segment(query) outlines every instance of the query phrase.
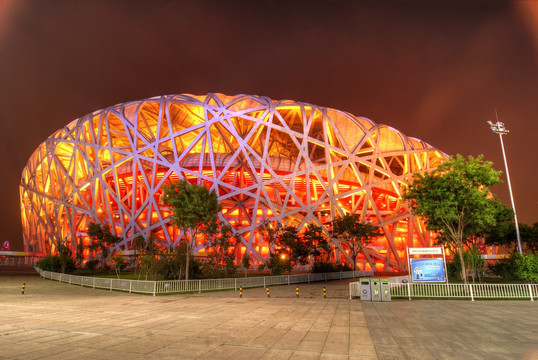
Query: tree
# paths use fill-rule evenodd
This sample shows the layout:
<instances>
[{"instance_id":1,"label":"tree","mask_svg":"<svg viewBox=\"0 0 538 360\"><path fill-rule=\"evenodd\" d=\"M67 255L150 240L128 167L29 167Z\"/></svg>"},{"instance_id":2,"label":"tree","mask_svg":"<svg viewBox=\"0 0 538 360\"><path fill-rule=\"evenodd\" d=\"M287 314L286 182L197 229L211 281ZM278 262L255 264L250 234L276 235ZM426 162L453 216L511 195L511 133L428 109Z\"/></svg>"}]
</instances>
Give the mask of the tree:
<instances>
[{"instance_id":1,"label":"tree","mask_svg":"<svg viewBox=\"0 0 538 360\"><path fill-rule=\"evenodd\" d=\"M90 250L94 250L99 249L101 256L101 262L102 266L107 266L110 253L110 248L115 244L121 241L120 237L113 235L108 225L104 226L100 224L95 223L91 222L88 227L88 233L93 242L90 246Z\"/></svg>"},{"instance_id":2,"label":"tree","mask_svg":"<svg viewBox=\"0 0 538 360\"><path fill-rule=\"evenodd\" d=\"M234 262L235 258L235 252L237 244L237 239L232 227L228 225L223 225L219 220L207 227L203 230L208 236L206 243L207 257L203 265L209 275L219 277L230 277L234 275L236 271L236 267Z\"/></svg>"},{"instance_id":3,"label":"tree","mask_svg":"<svg viewBox=\"0 0 538 360\"><path fill-rule=\"evenodd\" d=\"M422 174L416 174L403 197L410 202L412 213L424 217L428 230L437 231L439 235L439 240L452 245L459 255L461 264L461 271L463 282L467 283L464 257L464 241L472 236L484 232L487 228L495 225L500 206L499 201L490 194L489 187L500 182L500 171L493 170L491 162L483 161L483 156L465 158L458 154L442 164L434 171Z\"/></svg>"},{"instance_id":4,"label":"tree","mask_svg":"<svg viewBox=\"0 0 538 360\"><path fill-rule=\"evenodd\" d=\"M474 247L475 246L470 246L464 253L464 258L467 265L468 263L473 283L475 283L475 279L478 277L479 281L482 281L483 275L484 269L485 271L486 262L478 248Z\"/></svg>"},{"instance_id":5,"label":"tree","mask_svg":"<svg viewBox=\"0 0 538 360\"><path fill-rule=\"evenodd\" d=\"M245 278L248 274L248 270L251 264L251 260L248 251L245 251L245 253L243 257L242 258L242 263L245 273Z\"/></svg>"},{"instance_id":6,"label":"tree","mask_svg":"<svg viewBox=\"0 0 538 360\"><path fill-rule=\"evenodd\" d=\"M60 266L60 272L64 274L69 263L73 263L73 260L71 256L72 254L70 249L66 242L59 242L58 245L57 249L57 253L59 258Z\"/></svg>"},{"instance_id":7,"label":"tree","mask_svg":"<svg viewBox=\"0 0 538 360\"><path fill-rule=\"evenodd\" d=\"M190 259L192 251L195 247L197 235L202 228L209 226L217 220L217 216L221 209L216 193L207 189L204 185L191 184L188 180L183 179L178 182L163 186L164 195L162 199L164 203L172 207L173 211L171 217L174 223L179 229L183 231L184 241L187 246L187 251L185 271L185 279L188 280L189 276ZM187 234L190 233L190 240Z\"/></svg>"},{"instance_id":8,"label":"tree","mask_svg":"<svg viewBox=\"0 0 538 360\"><path fill-rule=\"evenodd\" d=\"M121 277L121 271L122 271L127 267L128 263L126 259L121 255L118 254L111 257L111 259L112 263L118 279Z\"/></svg>"},{"instance_id":9,"label":"tree","mask_svg":"<svg viewBox=\"0 0 538 360\"><path fill-rule=\"evenodd\" d=\"M353 214L349 214L334 219L332 223L332 236L340 240L345 242L348 246L353 263L353 271L356 271L356 259L358 255L370 242L372 237L380 236L381 232L377 226L364 222L359 221L358 215Z\"/></svg>"},{"instance_id":10,"label":"tree","mask_svg":"<svg viewBox=\"0 0 538 360\"><path fill-rule=\"evenodd\" d=\"M329 254L330 250L329 242L327 237L323 231L322 227L314 224L308 224L304 231L301 235L304 242L307 243L308 248L310 248L310 255L313 257L314 265L318 262L320 258Z\"/></svg>"},{"instance_id":11,"label":"tree","mask_svg":"<svg viewBox=\"0 0 538 360\"><path fill-rule=\"evenodd\" d=\"M515 253L511 256L514 257L515 275L519 278L531 283L538 283L538 255L535 253L529 253L522 255Z\"/></svg>"},{"instance_id":12,"label":"tree","mask_svg":"<svg viewBox=\"0 0 538 360\"><path fill-rule=\"evenodd\" d=\"M495 225L487 228L482 235L486 245L504 246L506 248L512 253L516 251L517 247L517 237L514 222L513 210L499 203L499 207L497 210L496 221ZM522 230L523 224L520 224L520 230ZM522 232L524 232L524 228Z\"/></svg>"},{"instance_id":13,"label":"tree","mask_svg":"<svg viewBox=\"0 0 538 360\"><path fill-rule=\"evenodd\" d=\"M309 263L311 256L315 257L320 255L324 251L329 251L328 242L321 228L315 225L310 225L301 233L296 226L290 225L283 225L274 221L265 220L260 227L264 240L268 242L270 246L270 253L266 265L275 275L286 271L290 272L296 264L305 265Z\"/></svg>"}]
</instances>

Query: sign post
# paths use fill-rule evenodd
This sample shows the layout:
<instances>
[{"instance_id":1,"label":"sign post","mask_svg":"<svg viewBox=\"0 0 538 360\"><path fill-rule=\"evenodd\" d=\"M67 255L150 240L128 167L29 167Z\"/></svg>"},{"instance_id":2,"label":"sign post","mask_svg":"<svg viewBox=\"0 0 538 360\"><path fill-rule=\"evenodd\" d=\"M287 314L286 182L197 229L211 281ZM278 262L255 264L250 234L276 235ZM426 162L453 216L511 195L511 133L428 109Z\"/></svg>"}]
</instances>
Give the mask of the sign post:
<instances>
[{"instance_id":1,"label":"sign post","mask_svg":"<svg viewBox=\"0 0 538 360\"><path fill-rule=\"evenodd\" d=\"M417 282L448 282L445 253L443 245L440 247L414 248L407 248L407 256L410 281L414 283ZM420 255L423 257L416 258L411 256L415 256Z\"/></svg>"}]
</instances>

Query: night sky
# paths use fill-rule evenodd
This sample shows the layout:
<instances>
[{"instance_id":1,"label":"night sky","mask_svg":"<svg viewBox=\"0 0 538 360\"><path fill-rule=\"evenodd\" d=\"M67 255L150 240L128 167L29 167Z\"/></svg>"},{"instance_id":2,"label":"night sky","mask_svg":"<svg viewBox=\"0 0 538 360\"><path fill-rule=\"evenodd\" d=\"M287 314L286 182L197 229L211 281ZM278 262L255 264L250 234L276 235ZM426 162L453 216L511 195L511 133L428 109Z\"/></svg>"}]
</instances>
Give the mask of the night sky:
<instances>
[{"instance_id":1,"label":"night sky","mask_svg":"<svg viewBox=\"0 0 538 360\"><path fill-rule=\"evenodd\" d=\"M511 134L504 137L519 222L531 224L538 221L538 1L303 1L154 1L0 0L0 158L2 162L0 217L1 240L11 240L12 250L22 250L18 186L23 167L36 147L55 131L75 119L93 111L123 102L160 95L186 93L199 95L211 92L264 95L274 99L290 99L343 110L395 128L407 135L421 139L449 154L484 155L499 170L504 170L499 138L490 131L487 120L495 121L495 108ZM492 189L503 202L510 205L506 181Z\"/></svg>"}]
</instances>

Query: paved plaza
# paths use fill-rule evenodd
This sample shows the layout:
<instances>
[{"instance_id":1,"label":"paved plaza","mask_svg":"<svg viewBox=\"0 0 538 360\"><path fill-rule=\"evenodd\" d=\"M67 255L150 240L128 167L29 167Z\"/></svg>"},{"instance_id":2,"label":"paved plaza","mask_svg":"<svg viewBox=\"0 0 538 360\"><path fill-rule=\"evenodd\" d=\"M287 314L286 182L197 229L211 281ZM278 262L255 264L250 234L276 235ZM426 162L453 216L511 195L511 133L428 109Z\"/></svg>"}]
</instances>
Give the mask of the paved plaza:
<instances>
[{"instance_id":1,"label":"paved plaza","mask_svg":"<svg viewBox=\"0 0 538 360\"><path fill-rule=\"evenodd\" d=\"M238 359L538 359L538 303L527 301L456 301L396 300L389 303L369 303L348 299L348 281L306 284L300 284L300 299L295 298L295 285L271 287L271 298L267 298L264 288L246 289L243 298L233 291L188 295L150 296L90 289L41 279L37 276L0 275L0 359ZM22 283L26 283L26 294L21 294ZM323 298L323 286L327 286L327 298Z\"/></svg>"}]
</instances>

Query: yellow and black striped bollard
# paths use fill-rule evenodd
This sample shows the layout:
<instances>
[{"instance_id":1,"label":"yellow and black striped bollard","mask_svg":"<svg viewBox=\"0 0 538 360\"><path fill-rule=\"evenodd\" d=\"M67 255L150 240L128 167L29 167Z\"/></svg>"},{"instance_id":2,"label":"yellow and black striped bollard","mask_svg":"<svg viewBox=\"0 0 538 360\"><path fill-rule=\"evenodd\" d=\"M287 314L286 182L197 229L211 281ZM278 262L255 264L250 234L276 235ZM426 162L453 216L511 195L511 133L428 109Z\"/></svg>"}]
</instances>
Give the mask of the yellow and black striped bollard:
<instances>
[{"instance_id":1,"label":"yellow and black striped bollard","mask_svg":"<svg viewBox=\"0 0 538 360\"><path fill-rule=\"evenodd\" d=\"M299 288L297 285L296 290L296 298L299 298Z\"/></svg>"},{"instance_id":2,"label":"yellow and black striped bollard","mask_svg":"<svg viewBox=\"0 0 538 360\"><path fill-rule=\"evenodd\" d=\"M324 287L323 290L323 295L325 299L326 297L326 287Z\"/></svg>"},{"instance_id":3,"label":"yellow and black striped bollard","mask_svg":"<svg viewBox=\"0 0 538 360\"><path fill-rule=\"evenodd\" d=\"M270 292L268 287L266 288L267 296L269 299L270 297Z\"/></svg>"},{"instance_id":4,"label":"yellow and black striped bollard","mask_svg":"<svg viewBox=\"0 0 538 360\"><path fill-rule=\"evenodd\" d=\"M241 286L239 289L239 295L241 299L243 295L243 289Z\"/></svg>"},{"instance_id":5,"label":"yellow and black striped bollard","mask_svg":"<svg viewBox=\"0 0 538 360\"><path fill-rule=\"evenodd\" d=\"M25 292L25 283L23 283L22 288L21 294L23 294L24 296Z\"/></svg>"}]
</instances>

